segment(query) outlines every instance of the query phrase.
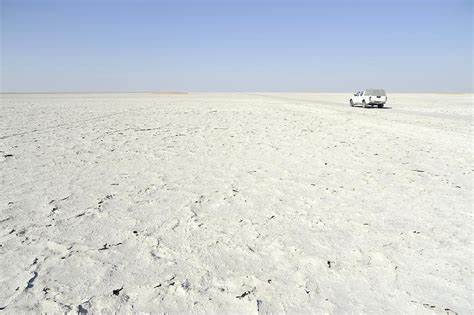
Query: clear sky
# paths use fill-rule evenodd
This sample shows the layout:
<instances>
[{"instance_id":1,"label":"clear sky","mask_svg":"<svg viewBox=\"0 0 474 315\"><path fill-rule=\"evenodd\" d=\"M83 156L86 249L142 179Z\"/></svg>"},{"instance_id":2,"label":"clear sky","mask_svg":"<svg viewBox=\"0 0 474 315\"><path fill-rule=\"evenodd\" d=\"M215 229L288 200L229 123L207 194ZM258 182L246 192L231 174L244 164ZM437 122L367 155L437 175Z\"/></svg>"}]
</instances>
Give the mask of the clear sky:
<instances>
[{"instance_id":1,"label":"clear sky","mask_svg":"<svg viewBox=\"0 0 474 315\"><path fill-rule=\"evenodd\" d=\"M77 0L1 0L1 91L8 91L352 91L369 87L382 87L389 91L473 91L473 0L332 1L208 0L147 1Z\"/></svg>"}]
</instances>

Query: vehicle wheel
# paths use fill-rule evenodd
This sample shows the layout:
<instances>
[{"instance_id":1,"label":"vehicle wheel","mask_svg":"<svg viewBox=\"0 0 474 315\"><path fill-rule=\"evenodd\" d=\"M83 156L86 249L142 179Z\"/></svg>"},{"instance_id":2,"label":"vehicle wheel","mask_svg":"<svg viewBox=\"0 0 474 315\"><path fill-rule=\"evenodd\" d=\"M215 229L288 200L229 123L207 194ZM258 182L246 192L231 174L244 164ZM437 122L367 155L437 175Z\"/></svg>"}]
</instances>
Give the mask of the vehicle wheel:
<instances>
[{"instance_id":1,"label":"vehicle wheel","mask_svg":"<svg viewBox=\"0 0 474 315\"><path fill-rule=\"evenodd\" d=\"M366 103L364 99L362 102L362 107L364 108L368 108L367 104Z\"/></svg>"},{"instance_id":2,"label":"vehicle wheel","mask_svg":"<svg viewBox=\"0 0 474 315\"><path fill-rule=\"evenodd\" d=\"M383 108L384 106L384 104L380 104L379 103L378 108Z\"/></svg>"},{"instance_id":3,"label":"vehicle wheel","mask_svg":"<svg viewBox=\"0 0 474 315\"><path fill-rule=\"evenodd\" d=\"M353 101L354 100L350 99L350 106L353 107L354 105Z\"/></svg>"}]
</instances>

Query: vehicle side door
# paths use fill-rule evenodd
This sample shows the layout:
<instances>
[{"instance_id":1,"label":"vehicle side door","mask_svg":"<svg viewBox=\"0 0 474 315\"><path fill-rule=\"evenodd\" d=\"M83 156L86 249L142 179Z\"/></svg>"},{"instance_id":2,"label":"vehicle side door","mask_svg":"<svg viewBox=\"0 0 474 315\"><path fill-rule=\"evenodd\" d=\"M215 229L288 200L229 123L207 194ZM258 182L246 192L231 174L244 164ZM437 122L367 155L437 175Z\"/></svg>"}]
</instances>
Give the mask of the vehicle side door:
<instances>
[{"instance_id":1,"label":"vehicle side door","mask_svg":"<svg viewBox=\"0 0 474 315\"><path fill-rule=\"evenodd\" d=\"M361 105L364 99L365 99L366 91L361 91L360 94L359 98L359 102Z\"/></svg>"},{"instance_id":2,"label":"vehicle side door","mask_svg":"<svg viewBox=\"0 0 474 315\"><path fill-rule=\"evenodd\" d=\"M359 91L355 94L354 99L354 103L357 104L361 104L361 93L363 92Z\"/></svg>"}]
</instances>

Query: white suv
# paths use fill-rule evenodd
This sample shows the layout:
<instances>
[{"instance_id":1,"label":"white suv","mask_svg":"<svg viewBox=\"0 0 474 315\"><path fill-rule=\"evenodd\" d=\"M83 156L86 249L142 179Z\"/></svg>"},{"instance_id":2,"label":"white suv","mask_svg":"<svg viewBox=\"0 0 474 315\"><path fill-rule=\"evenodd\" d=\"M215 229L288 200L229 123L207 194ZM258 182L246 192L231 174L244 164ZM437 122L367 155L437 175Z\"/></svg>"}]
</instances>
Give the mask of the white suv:
<instances>
[{"instance_id":1,"label":"white suv","mask_svg":"<svg viewBox=\"0 0 474 315\"><path fill-rule=\"evenodd\" d=\"M362 105L365 108L376 105L381 109L387 101L387 97L385 91L382 89L367 89L367 90L356 92L351 98L349 102L351 107L358 104Z\"/></svg>"}]
</instances>

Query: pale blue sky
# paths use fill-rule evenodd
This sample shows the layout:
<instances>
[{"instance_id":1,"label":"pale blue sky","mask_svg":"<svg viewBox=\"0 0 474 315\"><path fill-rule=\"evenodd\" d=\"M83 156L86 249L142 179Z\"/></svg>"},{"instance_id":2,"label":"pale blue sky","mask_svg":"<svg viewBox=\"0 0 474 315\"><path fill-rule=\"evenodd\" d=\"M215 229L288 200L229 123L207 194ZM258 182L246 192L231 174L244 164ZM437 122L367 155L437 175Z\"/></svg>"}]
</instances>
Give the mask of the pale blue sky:
<instances>
[{"instance_id":1,"label":"pale blue sky","mask_svg":"<svg viewBox=\"0 0 474 315\"><path fill-rule=\"evenodd\" d=\"M352 91L368 87L381 87L391 91L472 91L473 51L472 27L473 11L471 0L353 1L314 1L226 0L222 1L200 0L157 1L65 0L1 0L1 91L237 91Z\"/></svg>"}]
</instances>

